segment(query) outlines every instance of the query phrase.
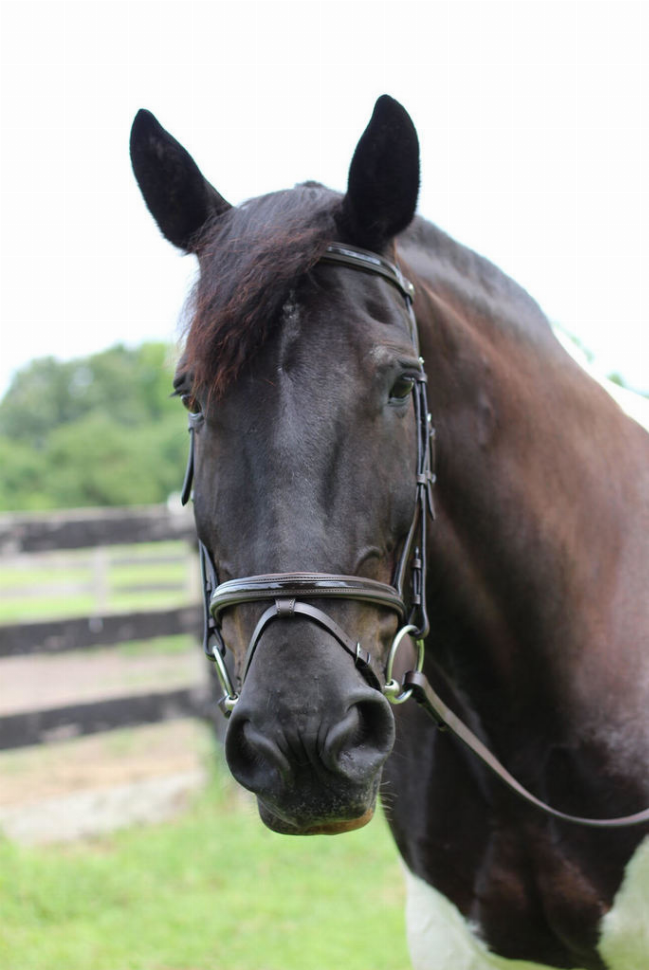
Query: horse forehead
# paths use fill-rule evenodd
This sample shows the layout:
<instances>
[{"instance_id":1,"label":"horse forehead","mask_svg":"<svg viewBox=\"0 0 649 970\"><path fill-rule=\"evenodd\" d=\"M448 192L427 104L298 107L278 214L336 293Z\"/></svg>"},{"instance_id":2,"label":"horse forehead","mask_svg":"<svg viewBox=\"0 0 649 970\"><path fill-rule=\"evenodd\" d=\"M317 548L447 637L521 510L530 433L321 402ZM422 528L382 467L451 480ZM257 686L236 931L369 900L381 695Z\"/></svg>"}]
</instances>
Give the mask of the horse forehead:
<instances>
[{"instance_id":1,"label":"horse forehead","mask_svg":"<svg viewBox=\"0 0 649 970\"><path fill-rule=\"evenodd\" d=\"M279 328L278 349L278 364L279 368L285 368L289 360L294 354L297 346L303 341L305 311L292 291L281 309L281 324Z\"/></svg>"},{"instance_id":2,"label":"horse forehead","mask_svg":"<svg viewBox=\"0 0 649 970\"><path fill-rule=\"evenodd\" d=\"M293 291L286 300L281 310L273 348L268 359L278 376L289 374L291 379L280 381L283 390L291 399L296 392L299 398L307 385L310 395L315 395L326 408L334 407L338 395L332 394L332 385L322 377L332 373L353 375L355 384L372 377L372 369L369 357L376 337L358 309L340 312L340 306L325 299L320 302L300 299ZM293 381L299 373L298 385Z\"/></svg>"},{"instance_id":3,"label":"horse forehead","mask_svg":"<svg viewBox=\"0 0 649 970\"><path fill-rule=\"evenodd\" d=\"M276 344L277 366L282 369L295 360L297 351L301 346L313 351L313 356L307 358L310 365L320 363L327 368L334 362L337 368L356 357L361 365L361 372L371 376L375 370L388 366L396 356L403 356L412 350L410 334L397 325L402 322L399 313L395 314L391 326L382 326L373 320L371 312L365 304L363 293L350 292L349 281L343 278L346 286L341 286L334 303L326 300L319 305L305 304L292 290L280 311L280 322ZM330 354L325 351L334 334L343 338L346 353L342 355L332 346ZM386 320L394 309L386 302ZM353 273L346 271L354 283Z\"/></svg>"}]
</instances>

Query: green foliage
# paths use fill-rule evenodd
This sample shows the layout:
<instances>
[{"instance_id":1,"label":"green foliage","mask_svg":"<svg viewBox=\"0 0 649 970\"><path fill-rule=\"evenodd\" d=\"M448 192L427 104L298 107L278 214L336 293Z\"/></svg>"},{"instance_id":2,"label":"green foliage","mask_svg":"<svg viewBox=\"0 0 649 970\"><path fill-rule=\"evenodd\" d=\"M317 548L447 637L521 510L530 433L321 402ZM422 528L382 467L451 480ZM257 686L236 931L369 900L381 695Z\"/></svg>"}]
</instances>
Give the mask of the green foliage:
<instances>
[{"instance_id":1,"label":"green foliage","mask_svg":"<svg viewBox=\"0 0 649 970\"><path fill-rule=\"evenodd\" d=\"M17 374L0 406L0 509L15 510L146 504L165 501L169 494L180 487L187 446L185 424L178 401L170 397L172 374L168 364L169 350L164 344L149 343L133 350L120 345L90 357L62 363L50 357L36 360Z\"/></svg>"},{"instance_id":2,"label":"green foliage","mask_svg":"<svg viewBox=\"0 0 649 970\"><path fill-rule=\"evenodd\" d=\"M623 377L617 372L614 372L607 375L607 380L615 384L620 387L624 388L628 387Z\"/></svg>"},{"instance_id":3,"label":"green foliage","mask_svg":"<svg viewBox=\"0 0 649 970\"><path fill-rule=\"evenodd\" d=\"M7 437L0 436L0 509L9 509L18 508L26 510L50 509L54 504L48 495L46 482L47 476L46 462L43 454L20 441L12 440Z\"/></svg>"}]
</instances>

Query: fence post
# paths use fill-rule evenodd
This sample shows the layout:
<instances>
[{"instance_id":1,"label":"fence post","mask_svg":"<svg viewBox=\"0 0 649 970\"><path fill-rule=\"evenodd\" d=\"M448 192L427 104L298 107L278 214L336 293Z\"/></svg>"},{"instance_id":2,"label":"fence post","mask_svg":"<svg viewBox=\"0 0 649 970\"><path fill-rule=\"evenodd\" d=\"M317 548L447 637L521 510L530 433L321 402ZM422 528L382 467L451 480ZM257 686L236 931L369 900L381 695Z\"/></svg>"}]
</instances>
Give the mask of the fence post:
<instances>
[{"instance_id":1,"label":"fence post","mask_svg":"<svg viewBox=\"0 0 649 970\"><path fill-rule=\"evenodd\" d=\"M172 514L165 505L139 508L70 510L62 512L0 515L0 552L4 555L40 554L58 550L87 549L92 551L83 561L86 577L82 590L94 600L85 616L0 624L0 661L23 655L55 655L74 650L90 650L123 642L179 635L197 635L200 622L201 583L193 520L188 511ZM125 695L12 714L4 706L0 710L0 749L46 742L67 733L76 736L172 718L192 716L207 717L209 685L195 683L170 690L160 683L146 693L128 691ZM189 605L118 613L111 611L111 559L110 550L115 546L184 540L186 575L181 583L161 584L160 589L173 589L174 597L180 587L189 593ZM59 583L63 595L77 595L75 585ZM210 674L209 664L200 664L204 678ZM52 572L64 572L58 559ZM134 582L134 590L142 585Z\"/></svg>"},{"instance_id":2,"label":"fence post","mask_svg":"<svg viewBox=\"0 0 649 970\"><path fill-rule=\"evenodd\" d=\"M108 568L109 562L108 551L105 546L94 547L92 561L94 605L94 612L95 616L100 616L106 613L108 609L109 592L108 575Z\"/></svg>"}]
</instances>

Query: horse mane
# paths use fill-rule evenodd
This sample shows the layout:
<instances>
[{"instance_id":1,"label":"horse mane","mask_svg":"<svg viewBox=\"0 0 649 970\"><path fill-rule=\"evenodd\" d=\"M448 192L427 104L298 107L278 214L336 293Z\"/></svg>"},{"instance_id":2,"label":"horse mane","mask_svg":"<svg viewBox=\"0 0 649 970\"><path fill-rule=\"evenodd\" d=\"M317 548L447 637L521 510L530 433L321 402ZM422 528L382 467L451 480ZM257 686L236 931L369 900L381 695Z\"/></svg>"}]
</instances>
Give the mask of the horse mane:
<instances>
[{"instance_id":1,"label":"horse mane","mask_svg":"<svg viewBox=\"0 0 649 970\"><path fill-rule=\"evenodd\" d=\"M540 306L528 292L491 261L458 242L434 224L417 216L401 238L403 247L414 246L429 258L435 283L455 294L465 309L473 308L482 321L489 320L496 327L506 330L519 339L538 342L552 338L552 328Z\"/></svg>"},{"instance_id":2,"label":"horse mane","mask_svg":"<svg viewBox=\"0 0 649 970\"><path fill-rule=\"evenodd\" d=\"M327 246L336 236L335 214L341 197L313 181L290 190L273 193L234 207L205 226L197 247L200 266L200 275L189 301L189 321L183 363L192 374L194 391L207 390L217 398L269 337L278 324L281 309L299 280L318 262Z\"/></svg>"},{"instance_id":3,"label":"horse mane","mask_svg":"<svg viewBox=\"0 0 649 970\"><path fill-rule=\"evenodd\" d=\"M341 235L337 225L341 196L312 181L290 190L276 192L245 203L206 223L197 246L201 273L189 300L186 315L189 319L183 363L192 376L194 392L206 391L218 398L275 331L280 321L280 312L295 287L321 257L327 245ZM541 340L552 334L546 316L526 291L488 260L459 243L431 223L418 216L399 238L399 246L407 257L408 247L416 247L429 261L435 280L458 295L465 306L471 306L482 317L524 339Z\"/></svg>"}]
</instances>

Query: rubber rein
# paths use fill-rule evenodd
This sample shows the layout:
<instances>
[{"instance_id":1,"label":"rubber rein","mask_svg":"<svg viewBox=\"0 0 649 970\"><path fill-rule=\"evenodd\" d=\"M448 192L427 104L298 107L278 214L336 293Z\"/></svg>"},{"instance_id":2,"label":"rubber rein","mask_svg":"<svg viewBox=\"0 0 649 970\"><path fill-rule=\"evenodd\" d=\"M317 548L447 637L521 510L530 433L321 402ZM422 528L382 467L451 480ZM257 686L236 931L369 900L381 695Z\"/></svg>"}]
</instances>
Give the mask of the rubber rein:
<instances>
[{"instance_id":1,"label":"rubber rein","mask_svg":"<svg viewBox=\"0 0 649 970\"><path fill-rule=\"evenodd\" d=\"M611 829L649 823L649 808L630 816L602 819L575 816L553 808L525 789L437 694L423 672L425 639L430 630L426 606L426 520L434 519L432 453L434 434L427 405L425 363L419 356L420 366L412 391L417 432L416 502L412 523L391 585L356 576L303 572L259 575L219 583L211 554L198 540L204 600L204 650L215 665L224 693L219 705L228 718L239 700L225 662L226 647L221 634L221 618L224 611L243 603L271 601L256 625L243 662L241 680L242 684L264 631L275 619L306 618L324 628L352 658L369 685L381 691L395 705L413 698L441 729L452 732L519 797L554 818L588 827ZM377 662L324 611L303 600L310 599L350 599L369 603L397 612L401 624L391 646L384 672L377 668ZM375 253L338 243L329 246L320 261L381 277L396 288L404 298L408 327L415 351L419 354L418 332L413 306L414 288L395 265ZM417 642L417 667L405 674L400 684L392 675L395 657L406 635ZM190 499L194 470L194 437L203 422L202 412L189 413L190 450L182 492L183 505ZM408 605L404 593L407 574L410 578Z\"/></svg>"}]
</instances>

